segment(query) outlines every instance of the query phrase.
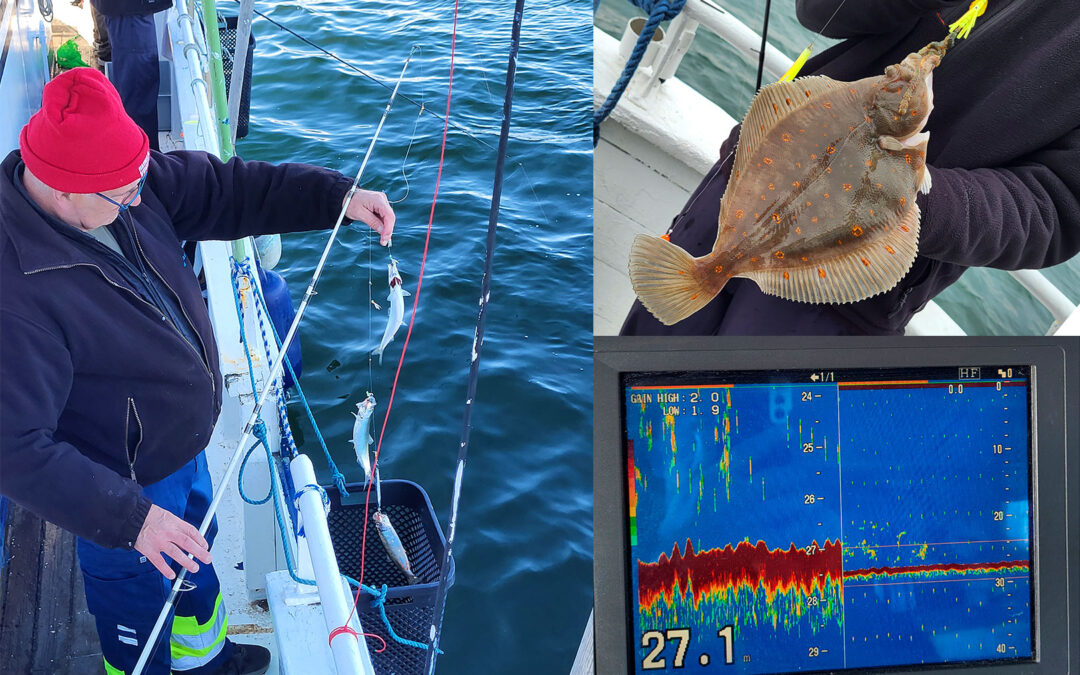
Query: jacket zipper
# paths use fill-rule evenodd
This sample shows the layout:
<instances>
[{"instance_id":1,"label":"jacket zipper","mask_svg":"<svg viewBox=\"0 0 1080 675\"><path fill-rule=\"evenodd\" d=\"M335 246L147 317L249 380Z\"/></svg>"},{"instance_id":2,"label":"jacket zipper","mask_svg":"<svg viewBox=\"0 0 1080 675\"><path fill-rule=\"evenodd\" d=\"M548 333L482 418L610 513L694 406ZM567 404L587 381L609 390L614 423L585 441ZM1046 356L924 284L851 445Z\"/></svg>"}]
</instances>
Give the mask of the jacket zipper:
<instances>
[{"instance_id":1,"label":"jacket zipper","mask_svg":"<svg viewBox=\"0 0 1080 675\"><path fill-rule=\"evenodd\" d=\"M216 384L207 364L209 360L203 339L195 327L193 322L187 313L179 296L163 276L159 273L143 250L134 227L130 225L130 232L140 256L144 259L150 268L177 300L177 304L199 342L203 352L202 357L202 362L207 372L210 377L213 390L216 394ZM174 328L177 332L198 356L198 353L192 344L183 336L178 327L174 326ZM149 284L152 288L153 284Z\"/></svg>"},{"instance_id":2,"label":"jacket zipper","mask_svg":"<svg viewBox=\"0 0 1080 675\"><path fill-rule=\"evenodd\" d=\"M129 464L130 474L132 481L137 482L135 470L135 464L137 461L138 451L143 439L143 427L133 398L128 396L128 409L125 422L125 451ZM139 430L139 439L135 446L135 451L133 456L127 444L130 436L130 419L133 411Z\"/></svg>"},{"instance_id":3,"label":"jacket zipper","mask_svg":"<svg viewBox=\"0 0 1080 675\"><path fill-rule=\"evenodd\" d=\"M107 283L130 294L139 301L151 308L157 313L161 313L159 309L143 298L136 292L111 280L103 271L100 267L91 263L72 263L74 264L52 266L29 271L23 274L27 276L45 271L52 271L62 269L69 269L81 266L90 267L98 271ZM200 358L200 362L203 366L205 371L209 377L213 391L216 395L216 385L213 376L204 360ZM181 334L181 338L198 357L198 353L193 346ZM196 336L199 337L201 344L202 340L195 329ZM168 318L162 314L162 318L167 321ZM174 330L179 331L174 325ZM183 310L181 302L181 310Z\"/></svg>"}]
</instances>

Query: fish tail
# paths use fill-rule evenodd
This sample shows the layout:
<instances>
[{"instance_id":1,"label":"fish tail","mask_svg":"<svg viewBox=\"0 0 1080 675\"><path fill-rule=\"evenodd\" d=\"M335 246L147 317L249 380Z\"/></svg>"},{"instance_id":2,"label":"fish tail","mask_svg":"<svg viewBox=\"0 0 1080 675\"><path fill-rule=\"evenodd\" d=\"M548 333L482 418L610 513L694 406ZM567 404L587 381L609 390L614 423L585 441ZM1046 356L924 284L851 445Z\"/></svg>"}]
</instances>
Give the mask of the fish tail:
<instances>
[{"instance_id":1,"label":"fish tail","mask_svg":"<svg viewBox=\"0 0 1080 675\"><path fill-rule=\"evenodd\" d=\"M698 261L686 251L664 239L645 235L638 235L634 240L631 250L629 271L633 288L644 306L663 324L672 325L685 319L701 309L713 299L722 286L711 282L710 275L704 274Z\"/></svg>"}]
</instances>

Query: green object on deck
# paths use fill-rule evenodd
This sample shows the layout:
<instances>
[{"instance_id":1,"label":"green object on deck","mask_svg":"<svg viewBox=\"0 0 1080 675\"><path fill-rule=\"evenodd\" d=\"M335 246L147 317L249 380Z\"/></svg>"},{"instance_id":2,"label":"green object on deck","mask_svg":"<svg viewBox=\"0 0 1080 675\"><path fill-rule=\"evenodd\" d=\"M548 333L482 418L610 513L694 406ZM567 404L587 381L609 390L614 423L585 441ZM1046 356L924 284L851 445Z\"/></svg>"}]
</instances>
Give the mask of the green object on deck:
<instances>
[{"instance_id":1,"label":"green object on deck","mask_svg":"<svg viewBox=\"0 0 1080 675\"><path fill-rule=\"evenodd\" d=\"M78 67L90 67L84 62L74 39L70 39L59 47L56 52L56 62L59 68L63 70L69 70Z\"/></svg>"}]
</instances>

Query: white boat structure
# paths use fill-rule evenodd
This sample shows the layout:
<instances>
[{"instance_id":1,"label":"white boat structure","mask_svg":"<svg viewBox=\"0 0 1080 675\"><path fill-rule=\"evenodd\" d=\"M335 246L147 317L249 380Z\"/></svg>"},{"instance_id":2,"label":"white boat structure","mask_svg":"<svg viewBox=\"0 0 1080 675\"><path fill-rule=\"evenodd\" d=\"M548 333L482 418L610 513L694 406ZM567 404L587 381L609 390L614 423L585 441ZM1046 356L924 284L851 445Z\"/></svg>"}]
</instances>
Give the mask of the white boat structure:
<instances>
[{"instance_id":1,"label":"white boat structure","mask_svg":"<svg viewBox=\"0 0 1080 675\"><path fill-rule=\"evenodd\" d=\"M349 528L342 513L363 513L363 491L348 498L303 487L318 484L309 459L301 453L290 462L291 481L270 480L290 472L271 466L266 455L273 454L275 466L291 453L280 379L273 376L278 349L261 301L262 287L256 267L280 254L280 244L249 239L235 242L200 242L195 267L205 275L205 295L217 339L225 391L219 420L205 453L221 500L217 513L220 532L212 551L228 616L228 635L236 641L262 644L274 654L269 673L379 673L426 672L426 645L403 645L386 636L387 645L411 651L410 657L379 667L364 639L340 632L328 640L333 629L348 624L358 633L389 634L379 617L388 615L391 628L403 638L426 643L432 611L415 612L433 597L445 544L437 520L423 521L421 510L432 508L422 490L408 481L382 481L383 507L393 519L422 583L391 589L373 609L370 594L361 593L357 611L352 613L353 591L338 561L358 561L359 541L340 542L336 553L331 531ZM101 658L90 618L86 614L71 536L22 512L0 498L0 662L32 672L100 672ZM211 56L222 52L213 33L208 45L204 15L192 0L176 0L173 8L155 15L162 72L159 101L160 145L163 152L178 149L203 150L220 156L233 146L223 119L236 120L242 76L234 78L230 111L224 112L224 79L216 93ZM17 146L19 129L40 106L41 90L50 75L51 14L92 43L90 10L41 0L4 0L0 16L0 149L5 154ZM271 400L263 410L270 453L252 452L243 471L243 488L248 495L274 494L277 506L247 504L237 491L236 451L260 394L269 385ZM19 616L24 607L17 597L52 582L61 584L56 601L29 608L32 616ZM235 33L241 45L250 29L252 2L244 0ZM367 581L373 580L371 550L381 550L374 526L370 527ZM21 524L30 522L26 528L41 535L20 547ZM423 539L428 562L416 561L413 545ZM244 73L245 52L239 50L235 72ZM246 266L235 293L233 269ZM296 578L317 581L317 585L296 582ZM300 514L301 528L289 511Z\"/></svg>"},{"instance_id":2,"label":"white boat structure","mask_svg":"<svg viewBox=\"0 0 1080 675\"><path fill-rule=\"evenodd\" d=\"M638 234L661 235L718 158L718 150L739 120L673 75L701 28L712 32L733 46L756 69L761 49L761 36L712 0L687 0L682 11L665 30L659 28L614 111L600 127L600 137L594 153L594 335L616 335L635 298L627 268L632 240ZM646 19L631 19L620 41L594 26L594 107L601 107L620 75ZM1080 313L1075 304L1037 270L994 272L1013 276L1034 299L1050 311L1054 323L1043 329L1046 334L1080 334ZM907 335L965 335L963 329L932 300L907 326ZM764 80L776 81L789 69L793 61L769 43L765 49Z\"/></svg>"}]
</instances>

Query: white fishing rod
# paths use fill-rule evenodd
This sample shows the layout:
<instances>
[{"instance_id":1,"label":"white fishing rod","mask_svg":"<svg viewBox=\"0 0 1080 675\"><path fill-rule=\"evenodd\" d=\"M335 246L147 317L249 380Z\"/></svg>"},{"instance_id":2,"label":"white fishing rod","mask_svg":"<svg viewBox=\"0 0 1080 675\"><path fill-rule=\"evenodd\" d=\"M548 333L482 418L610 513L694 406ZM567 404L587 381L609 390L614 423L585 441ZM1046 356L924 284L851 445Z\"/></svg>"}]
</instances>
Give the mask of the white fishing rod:
<instances>
[{"instance_id":1,"label":"white fishing rod","mask_svg":"<svg viewBox=\"0 0 1080 675\"><path fill-rule=\"evenodd\" d=\"M281 373L288 348L295 335L304 312L312 296L331 248L353 197L358 190L358 186L374 147L390 111L416 46L414 45L408 55L358 171L344 202L297 312L281 345L266 385L262 391L246 423L241 437L227 467L220 485L199 528L199 534L205 537L241 455L250 438L263 406L273 388L274 382ZM182 567L174 582L170 593L140 654L132 675L140 675L155 649L158 638L186 577L188 571ZM188 559L194 559L194 554L188 553Z\"/></svg>"}]
</instances>

